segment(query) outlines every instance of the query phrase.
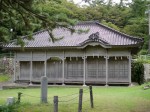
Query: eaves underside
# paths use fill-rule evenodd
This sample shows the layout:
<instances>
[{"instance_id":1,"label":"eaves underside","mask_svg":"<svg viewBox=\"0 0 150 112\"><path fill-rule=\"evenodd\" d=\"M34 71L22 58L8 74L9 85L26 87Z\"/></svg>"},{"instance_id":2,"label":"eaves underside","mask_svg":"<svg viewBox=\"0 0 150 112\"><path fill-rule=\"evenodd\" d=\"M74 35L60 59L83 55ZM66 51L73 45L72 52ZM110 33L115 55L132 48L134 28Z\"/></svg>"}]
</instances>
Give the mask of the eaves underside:
<instances>
[{"instance_id":1,"label":"eaves underside","mask_svg":"<svg viewBox=\"0 0 150 112\"><path fill-rule=\"evenodd\" d=\"M87 47L88 46L94 46L92 45L88 45L84 46L55 46L51 47L53 46L47 47L23 47L25 48L17 47L6 47L2 49L7 50L28 50L26 49L30 50L32 49L33 51L35 49L36 50L51 49L83 49ZM132 45L109 45L108 47L108 45L102 48L108 49L115 48L130 48L139 47L139 44L134 45L136 44ZM94 45L97 46L99 45Z\"/></svg>"}]
</instances>

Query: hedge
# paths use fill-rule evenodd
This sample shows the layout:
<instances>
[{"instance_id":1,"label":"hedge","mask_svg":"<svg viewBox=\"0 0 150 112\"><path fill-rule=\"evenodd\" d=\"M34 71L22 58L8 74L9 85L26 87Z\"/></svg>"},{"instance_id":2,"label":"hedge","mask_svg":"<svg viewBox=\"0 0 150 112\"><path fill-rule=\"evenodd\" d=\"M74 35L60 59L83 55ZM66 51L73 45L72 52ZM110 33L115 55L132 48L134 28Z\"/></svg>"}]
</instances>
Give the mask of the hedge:
<instances>
[{"instance_id":1,"label":"hedge","mask_svg":"<svg viewBox=\"0 0 150 112\"><path fill-rule=\"evenodd\" d=\"M142 62L138 61L133 61L132 64L132 69L131 67L132 73L132 78L131 76L132 82L136 82L140 85L144 83L144 66Z\"/></svg>"}]
</instances>

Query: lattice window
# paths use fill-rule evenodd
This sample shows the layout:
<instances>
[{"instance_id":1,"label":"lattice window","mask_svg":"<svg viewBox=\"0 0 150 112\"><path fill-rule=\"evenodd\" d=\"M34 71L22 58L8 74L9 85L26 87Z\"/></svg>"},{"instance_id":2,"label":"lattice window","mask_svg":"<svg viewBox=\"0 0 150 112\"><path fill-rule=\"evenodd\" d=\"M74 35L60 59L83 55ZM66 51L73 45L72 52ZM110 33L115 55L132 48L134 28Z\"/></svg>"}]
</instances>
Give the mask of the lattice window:
<instances>
[{"instance_id":1,"label":"lattice window","mask_svg":"<svg viewBox=\"0 0 150 112\"><path fill-rule=\"evenodd\" d=\"M58 78L62 78L62 62L59 58L59 60L51 60L51 59L47 61L47 77L49 78L53 78L57 79Z\"/></svg>"},{"instance_id":2,"label":"lattice window","mask_svg":"<svg viewBox=\"0 0 150 112\"><path fill-rule=\"evenodd\" d=\"M105 78L106 76L106 63L104 58L100 58L98 61L98 78Z\"/></svg>"},{"instance_id":3,"label":"lattice window","mask_svg":"<svg viewBox=\"0 0 150 112\"><path fill-rule=\"evenodd\" d=\"M78 79L79 78L83 78L83 62L82 58L70 58L72 59L68 58L66 60L66 68L65 72L66 70L65 77L65 78L70 79L74 79L74 78Z\"/></svg>"},{"instance_id":4,"label":"lattice window","mask_svg":"<svg viewBox=\"0 0 150 112\"><path fill-rule=\"evenodd\" d=\"M116 61L114 57L113 57L109 59L108 64L108 78L115 79L127 79L128 77L128 59L124 57L125 58L120 59L122 58L117 58Z\"/></svg>"},{"instance_id":5,"label":"lattice window","mask_svg":"<svg viewBox=\"0 0 150 112\"><path fill-rule=\"evenodd\" d=\"M105 65L106 67L105 61L106 60L102 57L97 58L99 57L88 57L87 60L87 78L99 78L99 79L107 77L106 76L106 70Z\"/></svg>"},{"instance_id":6,"label":"lattice window","mask_svg":"<svg viewBox=\"0 0 150 112\"><path fill-rule=\"evenodd\" d=\"M35 79L40 80L43 75L44 77L44 61L33 61L33 81Z\"/></svg>"}]
</instances>

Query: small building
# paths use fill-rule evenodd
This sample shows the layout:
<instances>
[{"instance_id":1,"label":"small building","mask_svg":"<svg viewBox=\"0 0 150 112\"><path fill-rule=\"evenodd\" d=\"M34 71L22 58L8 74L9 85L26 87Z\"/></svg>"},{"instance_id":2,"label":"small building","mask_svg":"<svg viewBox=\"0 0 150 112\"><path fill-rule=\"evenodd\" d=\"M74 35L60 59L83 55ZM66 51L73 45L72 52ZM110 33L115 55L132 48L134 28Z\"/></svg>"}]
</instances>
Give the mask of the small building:
<instances>
[{"instance_id":1,"label":"small building","mask_svg":"<svg viewBox=\"0 0 150 112\"><path fill-rule=\"evenodd\" d=\"M81 22L74 26L75 32L71 33L68 29L64 28L57 28L53 30L53 34L57 41L53 42L52 41L48 32L48 30L44 30L37 32L33 34L33 40L27 40L26 35L23 39L24 43L25 41L24 51L20 46L15 44L15 42L9 44L4 48L15 52L14 67L14 81L18 81L39 82L42 75L43 76L48 76L48 83L54 83L65 84L69 83L73 84L74 83L79 83L84 85L89 84L131 84L131 64L132 54L136 53L137 51L143 43L143 39L130 36L120 32L101 24L97 22L93 22L89 21L90 22ZM19 70L15 70L17 66L19 66Z\"/></svg>"}]
</instances>

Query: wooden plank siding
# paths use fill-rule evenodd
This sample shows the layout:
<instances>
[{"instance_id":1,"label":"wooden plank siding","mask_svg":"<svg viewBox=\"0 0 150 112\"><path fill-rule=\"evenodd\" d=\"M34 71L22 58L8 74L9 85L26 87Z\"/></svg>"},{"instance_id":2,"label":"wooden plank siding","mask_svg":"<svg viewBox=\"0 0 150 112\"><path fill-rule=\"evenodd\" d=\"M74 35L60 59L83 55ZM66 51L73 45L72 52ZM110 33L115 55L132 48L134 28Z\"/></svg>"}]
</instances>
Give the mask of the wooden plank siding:
<instances>
[{"instance_id":1,"label":"wooden plank siding","mask_svg":"<svg viewBox=\"0 0 150 112\"><path fill-rule=\"evenodd\" d=\"M87 57L87 67L86 80L87 82L91 82L95 81L100 82L105 82L106 78L106 70L105 65L106 67L105 58L104 57L100 57L94 56L96 57Z\"/></svg>"},{"instance_id":2,"label":"wooden plank siding","mask_svg":"<svg viewBox=\"0 0 150 112\"><path fill-rule=\"evenodd\" d=\"M19 75L16 74L17 78L17 80L24 80L35 81L40 82L41 76L47 76L48 78L49 83L81 83L83 84L88 83L92 84L93 83L101 84L114 83L130 83L130 64L129 59L130 53L128 49L122 49L122 51L119 49L106 50L100 46L87 46L85 49L81 50L82 49L62 50L58 50L52 51L52 50L40 52L36 51L30 52L28 51L21 54L21 52L16 53L16 62L20 62L20 68ZM108 62L108 67L106 70L106 62ZM31 65L31 61L32 63L32 68ZM108 72L105 71L108 69ZM108 57L107 61L106 57ZM64 65L63 67L63 63L64 61ZM18 71L17 68L16 71Z\"/></svg>"},{"instance_id":3,"label":"wooden plank siding","mask_svg":"<svg viewBox=\"0 0 150 112\"><path fill-rule=\"evenodd\" d=\"M29 80L30 78L30 62L28 61L21 61L20 64L20 75L19 79L22 80Z\"/></svg>"},{"instance_id":4,"label":"wooden plank siding","mask_svg":"<svg viewBox=\"0 0 150 112\"><path fill-rule=\"evenodd\" d=\"M42 76L44 76L44 61L33 61L33 74L32 72L33 76L32 75L33 79L31 80L36 81L40 81Z\"/></svg>"},{"instance_id":5,"label":"wooden plank siding","mask_svg":"<svg viewBox=\"0 0 150 112\"><path fill-rule=\"evenodd\" d=\"M129 80L129 71L128 64L129 66L128 61L127 57L122 57L122 60L121 57L115 57L117 58L113 57L110 57L108 63L108 82L128 82Z\"/></svg>"},{"instance_id":6,"label":"wooden plank siding","mask_svg":"<svg viewBox=\"0 0 150 112\"><path fill-rule=\"evenodd\" d=\"M70 58L66 58L65 63L65 81L75 81L79 82L79 81L83 82L83 59L80 57L81 58L77 57L74 57Z\"/></svg>"},{"instance_id":7,"label":"wooden plank siding","mask_svg":"<svg viewBox=\"0 0 150 112\"><path fill-rule=\"evenodd\" d=\"M58 59L56 60L52 59L48 59L50 60L47 60L47 69L46 74L48 78L49 82L52 82L50 83L55 82L62 82L62 60Z\"/></svg>"}]
</instances>

